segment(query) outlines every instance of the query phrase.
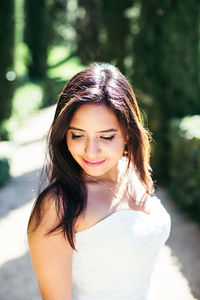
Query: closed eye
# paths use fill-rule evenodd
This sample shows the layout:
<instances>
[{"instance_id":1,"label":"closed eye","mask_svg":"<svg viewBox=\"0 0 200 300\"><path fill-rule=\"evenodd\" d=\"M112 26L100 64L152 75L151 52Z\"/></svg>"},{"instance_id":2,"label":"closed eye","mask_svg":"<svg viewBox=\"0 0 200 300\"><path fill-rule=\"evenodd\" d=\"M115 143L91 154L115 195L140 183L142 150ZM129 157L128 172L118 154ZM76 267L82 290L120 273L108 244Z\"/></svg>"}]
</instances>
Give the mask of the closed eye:
<instances>
[{"instance_id":1,"label":"closed eye","mask_svg":"<svg viewBox=\"0 0 200 300\"><path fill-rule=\"evenodd\" d=\"M72 133L72 139L77 139L83 137L83 135L76 135Z\"/></svg>"},{"instance_id":2,"label":"closed eye","mask_svg":"<svg viewBox=\"0 0 200 300\"><path fill-rule=\"evenodd\" d=\"M101 136L99 137L105 140L109 141L114 140L112 139L116 136L114 135L110 136L106 137L108 136ZM84 135L79 135L72 133L71 138L72 136L73 141L75 139L78 139L84 137Z\"/></svg>"},{"instance_id":3,"label":"closed eye","mask_svg":"<svg viewBox=\"0 0 200 300\"><path fill-rule=\"evenodd\" d=\"M103 138L105 140L114 140L112 139L116 136L114 135L107 137L101 136L101 138Z\"/></svg>"}]
</instances>

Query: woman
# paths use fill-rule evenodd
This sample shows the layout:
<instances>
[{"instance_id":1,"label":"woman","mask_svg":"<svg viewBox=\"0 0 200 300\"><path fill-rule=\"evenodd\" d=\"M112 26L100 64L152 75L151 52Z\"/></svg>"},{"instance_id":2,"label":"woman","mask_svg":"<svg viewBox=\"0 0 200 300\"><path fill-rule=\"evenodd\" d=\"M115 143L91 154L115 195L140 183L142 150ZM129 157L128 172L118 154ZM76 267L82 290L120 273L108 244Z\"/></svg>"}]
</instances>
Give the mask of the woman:
<instances>
[{"instance_id":1,"label":"woman","mask_svg":"<svg viewBox=\"0 0 200 300\"><path fill-rule=\"evenodd\" d=\"M150 172L149 159L149 134L142 124L140 114L133 90L127 80L116 67L106 64L94 64L89 68L75 75L65 86L59 98L53 122L49 132L49 146L50 162L48 168L49 181L46 187L37 197L30 219L28 229L28 236L31 256L42 297L46 300L105 300L141 300L154 299L152 293L152 270L158 251L168 238L170 230L170 219L159 199L152 195L153 185Z\"/></svg>"}]
</instances>

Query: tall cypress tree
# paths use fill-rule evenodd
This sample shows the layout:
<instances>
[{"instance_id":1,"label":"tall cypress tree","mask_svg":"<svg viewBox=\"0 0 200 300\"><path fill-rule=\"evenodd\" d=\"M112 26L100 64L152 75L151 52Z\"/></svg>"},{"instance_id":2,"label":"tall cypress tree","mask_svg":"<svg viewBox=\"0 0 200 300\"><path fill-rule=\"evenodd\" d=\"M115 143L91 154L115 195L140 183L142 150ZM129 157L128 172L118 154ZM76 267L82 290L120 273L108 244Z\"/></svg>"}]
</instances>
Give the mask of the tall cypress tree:
<instances>
[{"instance_id":1,"label":"tall cypress tree","mask_svg":"<svg viewBox=\"0 0 200 300\"><path fill-rule=\"evenodd\" d=\"M78 18L76 23L77 41L77 51L83 63L87 64L88 62L95 61L103 61L115 63L119 67L122 72L124 72L124 59L127 53L126 44L127 36L130 34L129 21L125 14L126 9L133 5L133 1L129 0L124 1L120 0L119 1L111 0L78 0L78 6L82 16Z\"/></svg>"},{"instance_id":2,"label":"tall cypress tree","mask_svg":"<svg viewBox=\"0 0 200 300\"><path fill-rule=\"evenodd\" d=\"M65 39L65 30L67 25L68 27L67 19L66 14L67 16L67 6L68 0L54 0L50 2L48 6L51 20L51 37L52 43L57 43L55 44L63 43L63 39Z\"/></svg>"},{"instance_id":3,"label":"tall cypress tree","mask_svg":"<svg viewBox=\"0 0 200 300\"><path fill-rule=\"evenodd\" d=\"M47 57L48 47L50 43L51 39L51 21L49 12L47 4L47 0L25 0L25 26L24 39L28 46L31 55L31 59L28 66L29 74L32 79L40 79L45 78L46 74L47 66Z\"/></svg>"},{"instance_id":4,"label":"tall cypress tree","mask_svg":"<svg viewBox=\"0 0 200 300\"><path fill-rule=\"evenodd\" d=\"M156 141L154 162L156 167L156 177L160 179L167 180L168 170L168 151L170 146L168 140L168 122L173 117L180 117L189 114L195 114L200 112L199 89L199 57L198 53L199 41L199 34L198 30L199 24L199 0L191 1L187 0L183 2L179 1L162 0L156 0L150 1L141 0L141 13L139 21L140 30L134 41L134 80L137 87L152 98L154 104L150 110L149 121L151 125L151 115L155 115L154 124L157 123L156 127L153 129L154 137Z\"/></svg>"},{"instance_id":5,"label":"tall cypress tree","mask_svg":"<svg viewBox=\"0 0 200 300\"><path fill-rule=\"evenodd\" d=\"M75 28L76 26L77 42L77 53L81 60L83 64L87 64L94 61L101 59L101 44L99 40L99 36L101 25L101 1L97 0L78 0L78 6L80 14L76 21Z\"/></svg>"},{"instance_id":6,"label":"tall cypress tree","mask_svg":"<svg viewBox=\"0 0 200 300\"><path fill-rule=\"evenodd\" d=\"M108 58L110 62L111 61L115 60L115 63L124 74L125 72L124 59L127 53L127 48L126 44L127 38L130 34L130 30L129 21L125 14L126 9L133 5L134 1L128 0L124 1L120 0L121 1L111 0L102 0L103 5L102 16L103 27L105 28L105 34L106 38L104 44L103 50L104 56Z\"/></svg>"},{"instance_id":7,"label":"tall cypress tree","mask_svg":"<svg viewBox=\"0 0 200 300\"><path fill-rule=\"evenodd\" d=\"M0 127L4 119L9 118L12 108L13 82L9 79L9 71L12 71L13 66L14 50L14 0L1 0L0 3L0 54L1 52L0 59L0 99L1 103L0 116ZM0 134L0 139L6 138L6 136L3 136L2 128Z\"/></svg>"}]
</instances>

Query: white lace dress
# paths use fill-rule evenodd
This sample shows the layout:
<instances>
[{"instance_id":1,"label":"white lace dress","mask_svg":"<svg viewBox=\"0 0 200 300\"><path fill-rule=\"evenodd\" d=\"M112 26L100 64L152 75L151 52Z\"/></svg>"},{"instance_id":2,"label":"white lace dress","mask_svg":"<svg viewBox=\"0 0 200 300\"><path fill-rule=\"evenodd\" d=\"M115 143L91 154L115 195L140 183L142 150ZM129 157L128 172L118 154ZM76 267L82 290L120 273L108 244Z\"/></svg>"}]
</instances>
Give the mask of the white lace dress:
<instances>
[{"instance_id":1,"label":"white lace dress","mask_svg":"<svg viewBox=\"0 0 200 300\"><path fill-rule=\"evenodd\" d=\"M151 209L149 215L132 209L120 210L103 219L91 227L76 234L76 248L78 250L73 252L72 268L72 300L153 300L152 287L152 273L154 264L159 251L169 236L171 223L169 215L157 197L151 197Z\"/></svg>"}]
</instances>

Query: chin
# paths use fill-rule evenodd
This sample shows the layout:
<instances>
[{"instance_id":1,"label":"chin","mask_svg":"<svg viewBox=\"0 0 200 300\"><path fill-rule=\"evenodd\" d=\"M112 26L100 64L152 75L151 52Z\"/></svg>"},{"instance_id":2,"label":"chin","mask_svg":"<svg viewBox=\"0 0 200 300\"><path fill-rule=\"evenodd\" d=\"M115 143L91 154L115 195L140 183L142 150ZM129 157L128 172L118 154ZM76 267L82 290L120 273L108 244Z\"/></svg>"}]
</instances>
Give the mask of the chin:
<instances>
[{"instance_id":1,"label":"chin","mask_svg":"<svg viewBox=\"0 0 200 300\"><path fill-rule=\"evenodd\" d=\"M89 175L94 176L102 176L108 172L109 172L109 169L104 169L100 168L96 167L98 168L83 168L84 172L85 172Z\"/></svg>"},{"instance_id":2,"label":"chin","mask_svg":"<svg viewBox=\"0 0 200 300\"><path fill-rule=\"evenodd\" d=\"M89 169L83 169L84 171L85 172L90 175L93 176L103 176L106 172L107 174L107 169L106 171L98 170L91 169L93 170Z\"/></svg>"}]
</instances>

